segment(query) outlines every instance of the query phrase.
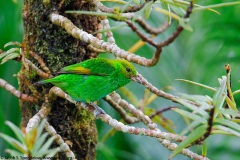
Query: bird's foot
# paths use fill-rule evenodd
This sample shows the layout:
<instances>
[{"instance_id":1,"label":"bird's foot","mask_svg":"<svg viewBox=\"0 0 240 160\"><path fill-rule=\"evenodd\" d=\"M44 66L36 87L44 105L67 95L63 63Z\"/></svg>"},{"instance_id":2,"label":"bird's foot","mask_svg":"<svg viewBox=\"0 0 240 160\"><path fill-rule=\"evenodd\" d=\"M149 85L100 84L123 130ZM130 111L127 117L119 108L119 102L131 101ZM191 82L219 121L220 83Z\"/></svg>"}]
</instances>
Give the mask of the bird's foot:
<instances>
[{"instance_id":1,"label":"bird's foot","mask_svg":"<svg viewBox=\"0 0 240 160\"><path fill-rule=\"evenodd\" d=\"M94 113L95 118L100 118L98 117L102 114L106 114L104 110L94 103L90 102L92 103L89 103L89 105L93 106L95 109L93 113Z\"/></svg>"}]
</instances>

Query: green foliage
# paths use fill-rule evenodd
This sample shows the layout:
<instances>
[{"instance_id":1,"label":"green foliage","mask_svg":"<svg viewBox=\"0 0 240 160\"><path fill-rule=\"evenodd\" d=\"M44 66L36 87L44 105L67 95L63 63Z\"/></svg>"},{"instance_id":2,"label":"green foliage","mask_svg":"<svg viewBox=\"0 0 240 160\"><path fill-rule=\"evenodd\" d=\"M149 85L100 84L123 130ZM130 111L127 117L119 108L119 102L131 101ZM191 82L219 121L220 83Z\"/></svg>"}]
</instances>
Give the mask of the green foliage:
<instances>
[{"instance_id":1,"label":"green foliage","mask_svg":"<svg viewBox=\"0 0 240 160\"><path fill-rule=\"evenodd\" d=\"M198 104L198 109L192 106L188 107L189 111L183 109L175 108L173 110L180 114L185 118L191 119L192 121L187 128L183 129L183 134L190 132L186 139L180 143L178 147L176 148L171 156L171 158L174 156L184 148L185 148L205 134L208 125L210 125L209 122L210 117L208 116L212 116L213 123L210 121L212 129L211 134L217 133L218 134L222 134L231 135L239 137L240 133L240 125L234 122L234 118L240 116L238 110L230 110L233 112L226 112L225 101L227 97L227 84L229 84L228 80L231 80L224 76L220 80L219 78L220 87L215 90L215 93L212 98L204 96L183 95L184 97ZM205 110L210 110L214 107L214 113L213 115L209 115ZM208 86L196 83L196 85L212 90L212 88ZM188 81L184 81L186 82L195 83ZM235 100L230 100L233 101Z\"/></svg>"},{"instance_id":2,"label":"green foliage","mask_svg":"<svg viewBox=\"0 0 240 160\"><path fill-rule=\"evenodd\" d=\"M8 50L4 53L0 54L0 65L3 64L8 61L13 59L21 57L20 56L20 48L12 48ZM8 43L4 45L4 49L5 48L9 46L16 45L20 47L21 47L21 44L18 42L8 42Z\"/></svg>"},{"instance_id":3,"label":"green foliage","mask_svg":"<svg viewBox=\"0 0 240 160\"><path fill-rule=\"evenodd\" d=\"M25 134L16 126L12 123L10 121L6 121L6 125L9 126L17 138L17 139L2 133L0 133L0 137L2 138L10 144L14 149L7 149L6 152L8 153L13 157L39 157L37 158L46 157L54 157L54 155L62 149L58 148L52 149L49 148L55 139L57 137L53 136L46 141L48 134L49 133L43 133L43 131L46 120L44 120L37 126L33 127L31 131Z\"/></svg>"}]
</instances>

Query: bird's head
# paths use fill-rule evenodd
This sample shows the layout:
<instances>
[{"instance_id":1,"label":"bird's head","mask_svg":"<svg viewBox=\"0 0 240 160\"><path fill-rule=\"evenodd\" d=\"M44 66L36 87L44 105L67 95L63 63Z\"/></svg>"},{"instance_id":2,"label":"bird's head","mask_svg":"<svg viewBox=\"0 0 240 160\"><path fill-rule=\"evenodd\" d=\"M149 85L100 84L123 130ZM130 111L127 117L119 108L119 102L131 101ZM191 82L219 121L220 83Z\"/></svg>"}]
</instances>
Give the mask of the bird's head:
<instances>
[{"instance_id":1,"label":"bird's head","mask_svg":"<svg viewBox=\"0 0 240 160\"><path fill-rule=\"evenodd\" d=\"M140 83L140 81L137 76L137 72L134 66L129 62L125 60L118 60L121 64L121 71L125 77L134 81L136 81Z\"/></svg>"}]
</instances>

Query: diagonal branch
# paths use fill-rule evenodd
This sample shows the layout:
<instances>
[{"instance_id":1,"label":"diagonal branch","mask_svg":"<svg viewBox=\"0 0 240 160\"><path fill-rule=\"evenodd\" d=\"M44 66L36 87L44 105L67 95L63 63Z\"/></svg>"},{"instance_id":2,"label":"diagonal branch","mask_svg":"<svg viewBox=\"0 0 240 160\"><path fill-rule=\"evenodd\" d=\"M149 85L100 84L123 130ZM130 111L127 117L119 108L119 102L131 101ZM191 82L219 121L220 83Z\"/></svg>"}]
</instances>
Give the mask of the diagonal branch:
<instances>
[{"instance_id":1,"label":"diagonal branch","mask_svg":"<svg viewBox=\"0 0 240 160\"><path fill-rule=\"evenodd\" d=\"M147 1L143 3L136 6L130 6L126 9L123 11L123 13L136 12L140 10L145 6L146 2L149 2ZM110 8L103 5L101 2L97 1L96 3L98 8L103 12L108 13L114 13L115 11L115 9L114 8ZM121 9L120 9L121 11L123 10Z\"/></svg>"},{"instance_id":2,"label":"diagonal branch","mask_svg":"<svg viewBox=\"0 0 240 160\"><path fill-rule=\"evenodd\" d=\"M114 101L113 102L112 98L108 95L103 99L110 104L120 115L123 119L123 120L129 124L132 124L140 121L139 120L138 118L129 116L125 110L121 107Z\"/></svg>"},{"instance_id":3,"label":"diagonal branch","mask_svg":"<svg viewBox=\"0 0 240 160\"><path fill-rule=\"evenodd\" d=\"M68 19L67 18L56 13L51 13L50 15L50 19L52 22L53 23L60 26L66 30L68 34L72 35L72 36L85 42L90 44L95 47L106 51L109 52L113 53L116 57L123 58L131 62L137 63L137 64L145 66L152 66L156 64L159 58L159 54L157 51L151 59L146 59L146 58L135 55L124 50L119 48L116 44L112 44L108 42L104 42L103 40L100 40L92 35L82 30L77 27Z\"/></svg>"},{"instance_id":4,"label":"diagonal branch","mask_svg":"<svg viewBox=\"0 0 240 160\"><path fill-rule=\"evenodd\" d=\"M22 93L14 87L4 80L0 78L0 87L1 87L8 91L15 96L20 99L24 101L33 102L33 103L36 102L36 99L33 97L26 94Z\"/></svg>"}]
</instances>

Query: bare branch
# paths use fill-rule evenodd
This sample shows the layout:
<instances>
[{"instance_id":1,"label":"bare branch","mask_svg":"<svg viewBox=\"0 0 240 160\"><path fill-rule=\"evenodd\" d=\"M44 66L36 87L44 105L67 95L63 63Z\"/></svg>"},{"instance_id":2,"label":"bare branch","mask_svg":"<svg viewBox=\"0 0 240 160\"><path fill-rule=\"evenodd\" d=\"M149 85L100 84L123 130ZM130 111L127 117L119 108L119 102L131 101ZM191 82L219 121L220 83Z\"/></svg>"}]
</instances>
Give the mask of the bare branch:
<instances>
[{"instance_id":1,"label":"bare branch","mask_svg":"<svg viewBox=\"0 0 240 160\"><path fill-rule=\"evenodd\" d=\"M138 73L138 77L141 82L140 84L144 85L148 90L157 95L160 97L162 97L166 99L170 100L174 102L178 102L176 100L178 97L168 93L166 93L163 91L158 89L146 80L142 75Z\"/></svg>"},{"instance_id":2,"label":"bare branch","mask_svg":"<svg viewBox=\"0 0 240 160\"><path fill-rule=\"evenodd\" d=\"M115 92L112 92L110 95L110 96L114 102L116 102L119 106L123 107L123 108L131 113L145 124L151 129L156 129L158 125L153 122L152 121L149 117L143 114L143 112L137 109L131 104L130 104L126 101L123 99L121 99L120 95Z\"/></svg>"},{"instance_id":3,"label":"bare branch","mask_svg":"<svg viewBox=\"0 0 240 160\"><path fill-rule=\"evenodd\" d=\"M56 137L55 140L56 142L59 146L64 153L65 151L66 157L70 158L74 160L76 160L75 156L71 150L67 143L65 143L62 137L58 134L57 133L55 129L46 121L44 127L49 134ZM31 131L33 127L37 125L45 118L46 118L50 111L48 104L44 103L40 110L39 109L38 113L33 116L29 121L27 125L26 130L27 133Z\"/></svg>"},{"instance_id":4,"label":"bare branch","mask_svg":"<svg viewBox=\"0 0 240 160\"><path fill-rule=\"evenodd\" d=\"M136 12L143 8L145 6L146 2L143 3L136 6L129 6L125 11L124 9L123 13ZM110 13L114 13L115 11L115 9L113 8L109 8L103 5L101 2L97 1L96 3L99 9L103 12ZM121 11L123 10L121 9L120 9Z\"/></svg>"},{"instance_id":5,"label":"bare branch","mask_svg":"<svg viewBox=\"0 0 240 160\"><path fill-rule=\"evenodd\" d=\"M186 137L182 136L178 136L170 133L162 132L158 130L153 130L142 128L138 128L131 126L125 125L122 123L117 121L107 114L102 114L101 116L100 114L100 119L104 122L108 124L116 129L120 131L129 133L130 134L136 134L148 136L157 138L170 139L174 140L175 141L181 141Z\"/></svg>"},{"instance_id":6,"label":"bare branch","mask_svg":"<svg viewBox=\"0 0 240 160\"><path fill-rule=\"evenodd\" d=\"M145 22L144 21L141 17L138 17L136 21L144 30L151 34L152 34L156 35L165 31L169 26L169 22L165 22L163 25L158 27L159 28L154 28L151 26L150 26Z\"/></svg>"},{"instance_id":7,"label":"bare branch","mask_svg":"<svg viewBox=\"0 0 240 160\"><path fill-rule=\"evenodd\" d=\"M35 65L29 60L26 58L25 57L23 61L27 63L32 69L36 71L37 74L41 77L45 79L47 79L53 76L49 73L46 73L44 72Z\"/></svg>"},{"instance_id":8,"label":"bare branch","mask_svg":"<svg viewBox=\"0 0 240 160\"><path fill-rule=\"evenodd\" d=\"M197 144L199 144L204 141L204 140L210 136L212 129L213 124L214 114L215 108L213 107L210 111L208 122L208 127L205 132L204 135L192 143L190 146Z\"/></svg>"},{"instance_id":9,"label":"bare branch","mask_svg":"<svg viewBox=\"0 0 240 160\"><path fill-rule=\"evenodd\" d=\"M150 115L149 116L151 119L158 115L163 113L164 112L172 109L173 108L178 108L176 107L168 107L164 108L157 110L153 113Z\"/></svg>"},{"instance_id":10,"label":"bare branch","mask_svg":"<svg viewBox=\"0 0 240 160\"><path fill-rule=\"evenodd\" d=\"M36 102L35 98L26 94L22 93L14 87L8 83L4 80L0 78L0 87L1 87L8 91L15 96L20 99L24 101L33 102L33 103Z\"/></svg>"},{"instance_id":11,"label":"bare branch","mask_svg":"<svg viewBox=\"0 0 240 160\"><path fill-rule=\"evenodd\" d=\"M131 29L135 32L137 33L137 34L142 40L143 41L148 43L156 48L157 46L157 44L150 38L149 38L140 32L136 26L134 26L134 24L130 21L126 21L126 22Z\"/></svg>"},{"instance_id":12,"label":"bare branch","mask_svg":"<svg viewBox=\"0 0 240 160\"><path fill-rule=\"evenodd\" d=\"M33 128L33 127L37 125L45 118L46 118L49 113L50 109L49 111L48 106L47 108L45 103L44 103L41 108L38 112L38 113L34 115L31 119L29 119L26 129L26 133L30 132Z\"/></svg>"},{"instance_id":13,"label":"bare branch","mask_svg":"<svg viewBox=\"0 0 240 160\"><path fill-rule=\"evenodd\" d=\"M180 153L192 159L197 160L208 160L208 158L197 154L193 152L188 149L183 149ZM178 147L178 145L174 143L172 143L168 140L164 139L161 139L161 141L162 145L172 151Z\"/></svg>"},{"instance_id":14,"label":"bare branch","mask_svg":"<svg viewBox=\"0 0 240 160\"><path fill-rule=\"evenodd\" d=\"M95 52L100 53L107 52L101 49L96 48L91 45L88 45L87 48L92 51Z\"/></svg>"},{"instance_id":15,"label":"bare branch","mask_svg":"<svg viewBox=\"0 0 240 160\"><path fill-rule=\"evenodd\" d=\"M105 35L107 39L108 42L114 44L115 44L115 39L113 37L113 32L112 34L111 30L107 30L105 33ZM105 16L105 20L104 18L101 22L103 26L103 29L110 29L109 21Z\"/></svg>"},{"instance_id":16,"label":"bare branch","mask_svg":"<svg viewBox=\"0 0 240 160\"><path fill-rule=\"evenodd\" d=\"M42 58L34 52L31 51L29 52L31 56L32 56L37 60L41 67L47 74L51 74L51 73L49 69L46 65Z\"/></svg>"},{"instance_id":17,"label":"bare branch","mask_svg":"<svg viewBox=\"0 0 240 160\"><path fill-rule=\"evenodd\" d=\"M106 101L118 112L123 119L123 120L129 124L132 124L140 121L139 120L138 118L129 116L123 108L121 107L114 101L112 99L108 94L104 99Z\"/></svg>"},{"instance_id":18,"label":"bare branch","mask_svg":"<svg viewBox=\"0 0 240 160\"><path fill-rule=\"evenodd\" d=\"M72 160L78 160L75 157L74 153L71 150L68 144L64 142L63 138L58 134L57 133L55 129L46 121L45 126L44 126L47 132L52 136L56 136L56 140L55 138L56 143L60 146L61 150L65 153L66 157Z\"/></svg>"},{"instance_id":19,"label":"bare branch","mask_svg":"<svg viewBox=\"0 0 240 160\"><path fill-rule=\"evenodd\" d=\"M56 13L52 13L51 15L50 13L50 20L55 24L60 26L66 30L67 32L68 33L74 37L92 45L97 48L113 53L116 57L123 58L131 62L137 63L137 64L145 66L152 66L156 64L159 58L159 54L157 51L152 58L153 59L146 59L146 58L135 55L124 50L119 48L116 44L112 44L108 42L104 42L103 40L100 40L92 35L78 28L68 19L67 18Z\"/></svg>"}]
</instances>

